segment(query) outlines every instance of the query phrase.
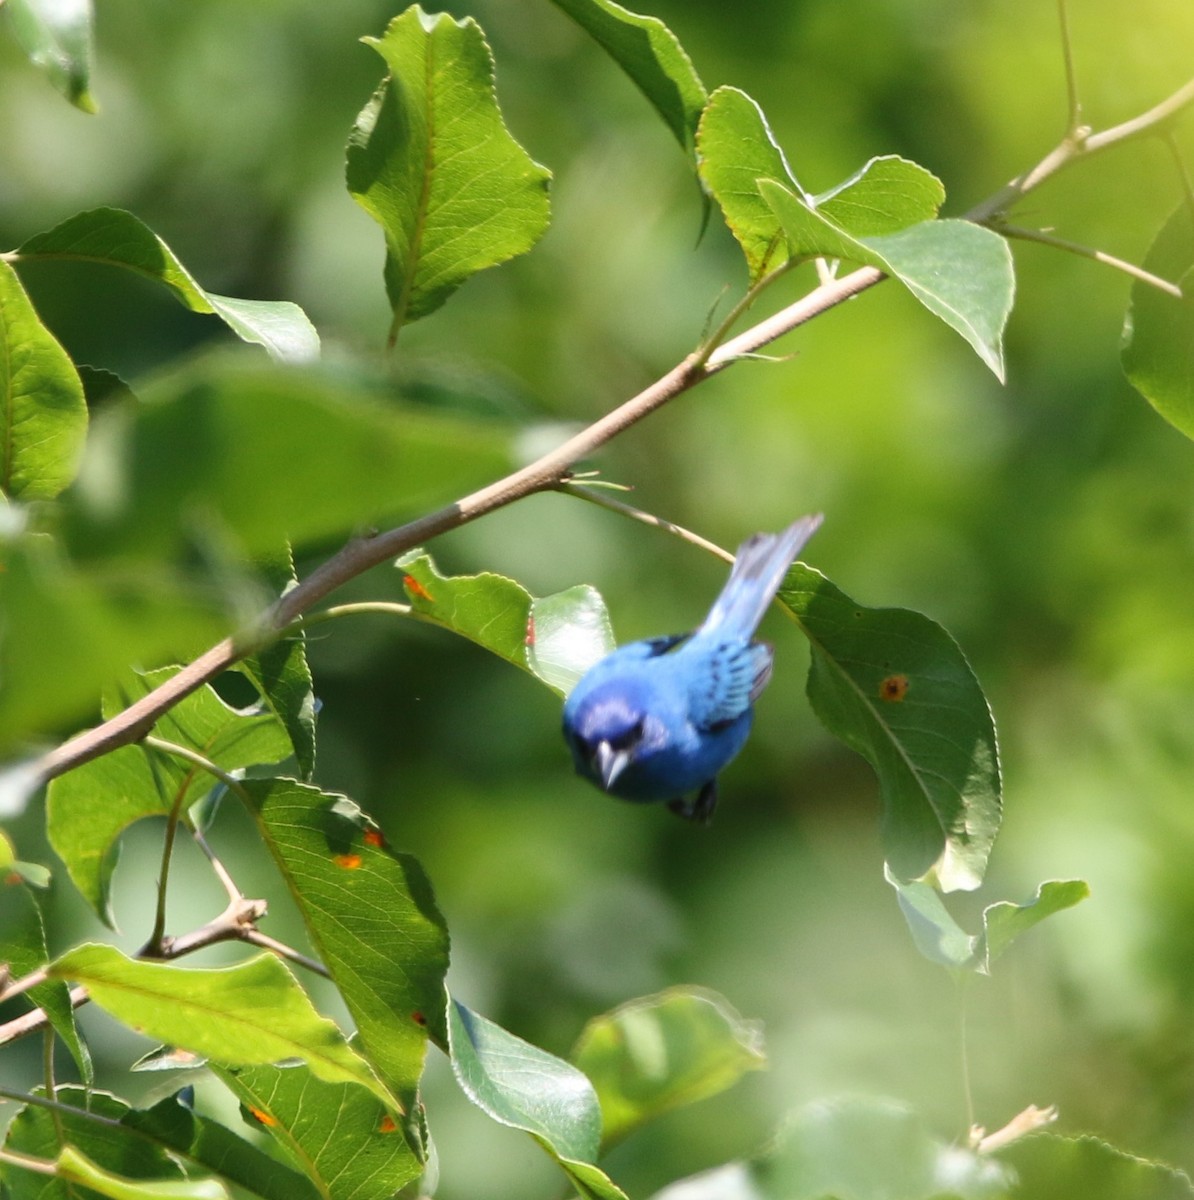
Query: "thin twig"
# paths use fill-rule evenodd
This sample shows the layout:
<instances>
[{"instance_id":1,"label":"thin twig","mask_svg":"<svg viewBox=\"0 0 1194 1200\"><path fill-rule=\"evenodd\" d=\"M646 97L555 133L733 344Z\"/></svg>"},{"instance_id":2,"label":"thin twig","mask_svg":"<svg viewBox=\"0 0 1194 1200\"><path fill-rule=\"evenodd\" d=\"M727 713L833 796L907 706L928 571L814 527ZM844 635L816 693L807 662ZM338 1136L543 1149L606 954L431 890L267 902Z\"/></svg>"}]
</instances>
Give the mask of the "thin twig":
<instances>
[{"instance_id":1,"label":"thin twig","mask_svg":"<svg viewBox=\"0 0 1194 1200\"><path fill-rule=\"evenodd\" d=\"M1000 223L996 227L1000 233L1013 238L1037 242L1103 263L1180 300L1183 296L1183 291L1179 286L1125 260L1118 258L1100 250L1069 241L1041 231Z\"/></svg>"},{"instance_id":2,"label":"thin twig","mask_svg":"<svg viewBox=\"0 0 1194 1200\"><path fill-rule=\"evenodd\" d=\"M734 556L716 544L685 528L611 497L604 492L595 490L583 484L566 481L558 485L558 490L564 494L571 495L662 530L694 545L729 563L734 563Z\"/></svg>"},{"instance_id":3,"label":"thin twig","mask_svg":"<svg viewBox=\"0 0 1194 1200\"><path fill-rule=\"evenodd\" d=\"M28 1156L18 1152L6 1149L0 1149L0 1161L21 1169L48 1176L56 1176L58 1173L56 1164L52 1161Z\"/></svg>"},{"instance_id":4,"label":"thin twig","mask_svg":"<svg viewBox=\"0 0 1194 1200\"><path fill-rule=\"evenodd\" d=\"M1073 137L1082 126L1082 112L1076 79L1072 42L1069 26L1067 4L1066 0L1057 0L1063 56L1068 108L1067 136Z\"/></svg>"},{"instance_id":5,"label":"thin twig","mask_svg":"<svg viewBox=\"0 0 1194 1200\"><path fill-rule=\"evenodd\" d=\"M177 827L181 813L181 806L191 778L189 774L176 791L168 813L159 872L154 920L147 946L159 947L164 937L167 918L167 901L169 876ZM146 758L158 794L165 800L166 788L162 776L162 765L153 754L147 754Z\"/></svg>"},{"instance_id":6,"label":"thin twig","mask_svg":"<svg viewBox=\"0 0 1194 1200\"><path fill-rule=\"evenodd\" d=\"M309 970L326 978L331 978L331 973L321 962L261 932L254 927L249 927L242 933L241 940L271 951L281 957L304 967Z\"/></svg>"},{"instance_id":7,"label":"thin twig","mask_svg":"<svg viewBox=\"0 0 1194 1200\"><path fill-rule=\"evenodd\" d=\"M229 897L230 903L244 899L243 894L221 861L212 849L199 829L193 827L192 832L193 839L200 850L208 860L209 864Z\"/></svg>"}]
</instances>

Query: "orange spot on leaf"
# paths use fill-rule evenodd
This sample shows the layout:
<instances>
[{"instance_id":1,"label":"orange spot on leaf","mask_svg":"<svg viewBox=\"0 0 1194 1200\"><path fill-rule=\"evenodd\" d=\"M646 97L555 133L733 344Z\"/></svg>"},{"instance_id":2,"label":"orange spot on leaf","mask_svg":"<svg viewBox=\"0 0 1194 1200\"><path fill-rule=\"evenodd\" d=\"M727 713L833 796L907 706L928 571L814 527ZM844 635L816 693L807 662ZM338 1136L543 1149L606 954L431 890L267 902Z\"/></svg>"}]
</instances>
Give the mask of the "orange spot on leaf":
<instances>
[{"instance_id":1,"label":"orange spot on leaf","mask_svg":"<svg viewBox=\"0 0 1194 1200\"><path fill-rule=\"evenodd\" d=\"M278 1122L272 1115L265 1111L248 1105L248 1110L255 1120L261 1124L268 1127L277 1126Z\"/></svg>"},{"instance_id":2,"label":"orange spot on leaf","mask_svg":"<svg viewBox=\"0 0 1194 1200\"><path fill-rule=\"evenodd\" d=\"M413 576L409 574L405 574L403 578L403 584L406 589L411 595L422 599L430 603L434 603L434 598L422 584Z\"/></svg>"},{"instance_id":3,"label":"orange spot on leaf","mask_svg":"<svg viewBox=\"0 0 1194 1200\"><path fill-rule=\"evenodd\" d=\"M421 1011L416 1010L411 1013L411 1019L417 1024L421 1026L426 1026L426 1018Z\"/></svg>"},{"instance_id":4,"label":"orange spot on leaf","mask_svg":"<svg viewBox=\"0 0 1194 1200\"><path fill-rule=\"evenodd\" d=\"M362 862L361 856L356 853L343 853L334 856L334 861L338 867L348 870L353 870L359 868Z\"/></svg>"},{"instance_id":5,"label":"orange spot on leaf","mask_svg":"<svg viewBox=\"0 0 1194 1200\"><path fill-rule=\"evenodd\" d=\"M366 844L378 848L383 848L386 844L384 836L379 829L368 828L362 837Z\"/></svg>"},{"instance_id":6,"label":"orange spot on leaf","mask_svg":"<svg viewBox=\"0 0 1194 1200\"><path fill-rule=\"evenodd\" d=\"M879 694L881 699L888 702L901 702L906 696L910 685L907 675L892 675L883 679L879 688Z\"/></svg>"},{"instance_id":7,"label":"orange spot on leaf","mask_svg":"<svg viewBox=\"0 0 1194 1200\"><path fill-rule=\"evenodd\" d=\"M24 882L22 876L18 873L14 871L5 876L4 883L9 886L13 886L18 885Z\"/></svg>"},{"instance_id":8,"label":"orange spot on leaf","mask_svg":"<svg viewBox=\"0 0 1194 1200\"><path fill-rule=\"evenodd\" d=\"M382 1117L378 1127L380 1133L392 1133L397 1131L399 1127L390 1115L387 1114Z\"/></svg>"},{"instance_id":9,"label":"orange spot on leaf","mask_svg":"<svg viewBox=\"0 0 1194 1200\"><path fill-rule=\"evenodd\" d=\"M535 626L533 614L528 616L525 640L525 645L532 648L535 644Z\"/></svg>"}]
</instances>

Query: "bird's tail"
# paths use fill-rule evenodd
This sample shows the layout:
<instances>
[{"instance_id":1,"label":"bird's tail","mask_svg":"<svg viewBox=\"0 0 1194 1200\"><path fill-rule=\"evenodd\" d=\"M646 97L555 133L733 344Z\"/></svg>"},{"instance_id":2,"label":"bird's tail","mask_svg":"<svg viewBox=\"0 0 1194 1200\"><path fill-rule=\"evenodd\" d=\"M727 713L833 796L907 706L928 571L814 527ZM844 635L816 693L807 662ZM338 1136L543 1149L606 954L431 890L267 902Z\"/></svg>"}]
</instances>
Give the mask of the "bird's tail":
<instances>
[{"instance_id":1,"label":"bird's tail","mask_svg":"<svg viewBox=\"0 0 1194 1200\"><path fill-rule=\"evenodd\" d=\"M778 534L756 533L740 546L729 578L697 633L701 635L714 632L750 639L784 578L790 565L822 522L822 515L804 516Z\"/></svg>"}]
</instances>

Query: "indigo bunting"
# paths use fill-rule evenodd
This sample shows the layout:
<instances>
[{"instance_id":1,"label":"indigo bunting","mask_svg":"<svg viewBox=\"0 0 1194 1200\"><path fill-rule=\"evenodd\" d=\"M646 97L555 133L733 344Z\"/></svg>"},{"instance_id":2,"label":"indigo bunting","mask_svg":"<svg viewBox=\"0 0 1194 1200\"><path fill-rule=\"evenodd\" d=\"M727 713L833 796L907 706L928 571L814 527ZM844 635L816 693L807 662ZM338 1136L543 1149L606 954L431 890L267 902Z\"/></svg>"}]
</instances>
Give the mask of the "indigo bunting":
<instances>
[{"instance_id":1,"label":"indigo bunting","mask_svg":"<svg viewBox=\"0 0 1194 1200\"><path fill-rule=\"evenodd\" d=\"M741 545L728 580L701 626L692 633L633 642L616 649L588 670L568 696L563 709L563 730L578 772L612 795L636 802L667 801L669 809L687 819L707 823L717 804L716 776L742 748L751 727L754 703L771 676L772 647L751 639L797 554L821 523L820 515L803 517L778 534L756 534Z\"/></svg>"}]
</instances>

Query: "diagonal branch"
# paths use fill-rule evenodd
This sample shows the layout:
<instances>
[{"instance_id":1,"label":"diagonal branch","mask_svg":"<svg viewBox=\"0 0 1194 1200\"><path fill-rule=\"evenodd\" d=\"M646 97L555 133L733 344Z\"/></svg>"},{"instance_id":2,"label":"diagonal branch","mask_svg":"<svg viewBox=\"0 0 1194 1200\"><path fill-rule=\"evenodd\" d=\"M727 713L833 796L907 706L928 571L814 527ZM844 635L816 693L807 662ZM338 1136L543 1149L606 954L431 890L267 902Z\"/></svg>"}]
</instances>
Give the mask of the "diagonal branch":
<instances>
[{"instance_id":1,"label":"diagonal branch","mask_svg":"<svg viewBox=\"0 0 1194 1200\"><path fill-rule=\"evenodd\" d=\"M880 282L885 275L866 266L840 278L827 280L799 300L709 351L706 346L689 356L650 386L533 463L445 507L388 531L352 540L278 600L246 634L220 642L121 713L46 753L34 766L41 783L115 749L146 737L157 720L179 701L264 644L340 586L378 564L526 496L558 487L577 463L650 414L724 368ZM1193 79L1162 102L1131 120L1098 133L1076 129L1042 160L965 215L975 223L992 221L1061 169L1119 143L1162 130L1194 100Z\"/></svg>"}]
</instances>

